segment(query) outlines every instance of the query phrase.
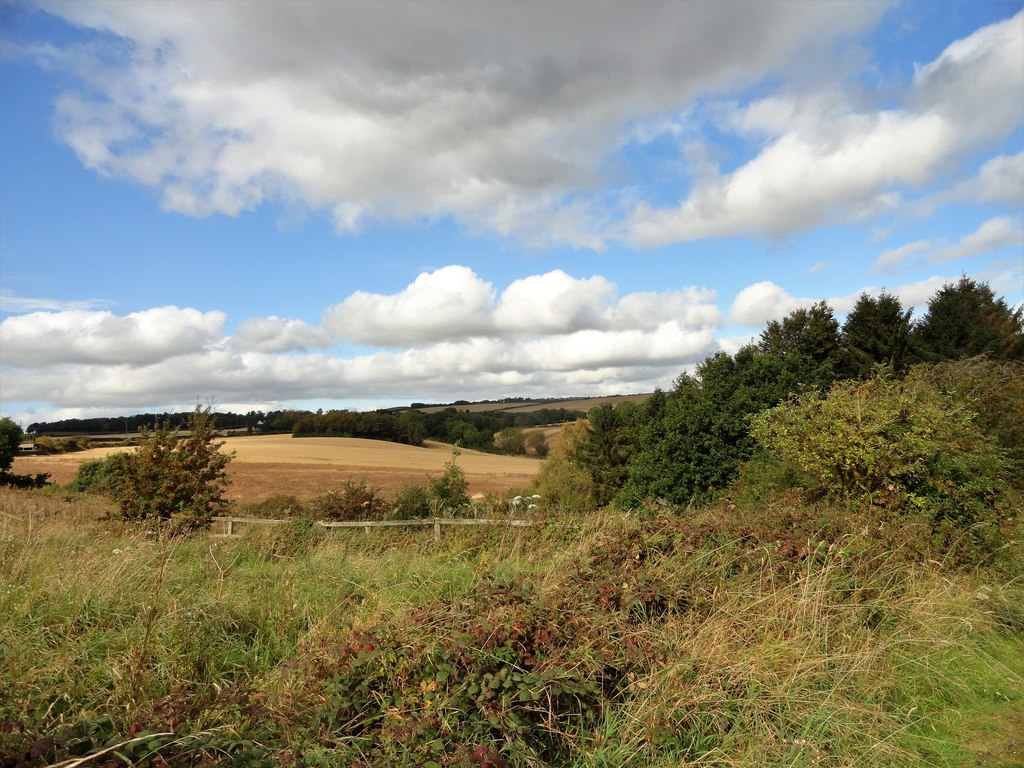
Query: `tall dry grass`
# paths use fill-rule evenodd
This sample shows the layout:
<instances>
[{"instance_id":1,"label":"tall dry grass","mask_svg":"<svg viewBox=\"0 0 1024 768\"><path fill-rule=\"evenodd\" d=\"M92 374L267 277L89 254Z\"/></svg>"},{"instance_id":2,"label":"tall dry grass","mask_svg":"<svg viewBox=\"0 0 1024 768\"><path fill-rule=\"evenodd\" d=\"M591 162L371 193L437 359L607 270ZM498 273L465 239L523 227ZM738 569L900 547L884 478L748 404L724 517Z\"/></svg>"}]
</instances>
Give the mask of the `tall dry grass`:
<instances>
[{"instance_id":1,"label":"tall dry grass","mask_svg":"<svg viewBox=\"0 0 1024 768\"><path fill-rule=\"evenodd\" d=\"M138 764L282 764L300 754L305 765L376 765L427 765L435 741L451 765L472 765L472 747L485 742L512 765L631 766L958 766L972 763L981 717L1019 714L1024 696L1024 590L1011 574L995 571L956 572L848 534L795 551L767 539L741 538L708 525L691 537L684 522L601 515L551 523L537 530L454 531L435 544L429 532L327 532L299 521L276 529L255 529L240 539L159 540L101 517L112 510L96 498L0 491L0 765L43 765L90 756ZM478 664L537 681L540 706L530 697L499 705L495 726L475 719L467 687ZM352 704L331 691L357 691L369 684L359 734L330 725L329 714ZM427 736L396 742L403 723L418 722L428 702L443 715ZM351 651L353 641L368 634L382 638L373 652ZM517 637L491 652L470 637ZM581 699L551 698L552 680ZM530 733L515 731L516 722L532 722Z\"/></svg>"}]
</instances>

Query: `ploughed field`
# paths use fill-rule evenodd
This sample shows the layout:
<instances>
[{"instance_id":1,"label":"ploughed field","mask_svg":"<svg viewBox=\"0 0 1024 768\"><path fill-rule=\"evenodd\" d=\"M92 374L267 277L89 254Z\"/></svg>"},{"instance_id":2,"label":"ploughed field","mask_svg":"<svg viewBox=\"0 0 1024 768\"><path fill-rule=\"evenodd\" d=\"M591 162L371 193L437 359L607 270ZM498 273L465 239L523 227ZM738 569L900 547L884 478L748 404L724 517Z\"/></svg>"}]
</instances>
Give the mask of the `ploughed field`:
<instances>
[{"instance_id":1,"label":"ploughed field","mask_svg":"<svg viewBox=\"0 0 1024 768\"><path fill-rule=\"evenodd\" d=\"M232 481L226 494L229 499L254 502L278 493L308 498L336 487L347 479L364 480L390 493L409 483L423 483L427 476L439 475L452 457L452 446L429 441L422 448L381 441L352 438L293 438L289 435L227 437L221 450L237 454L226 470ZM507 456L464 450L456 461L465 473L471 493L504 492L507 488L526 486L542 463L532 458ZM49 456L18 456L12 471L29 474L49 472L52 481L63 484L73 478L80 463L106 456L124 448L95 448L87 451Z\"/></svg>"}]
</instances>

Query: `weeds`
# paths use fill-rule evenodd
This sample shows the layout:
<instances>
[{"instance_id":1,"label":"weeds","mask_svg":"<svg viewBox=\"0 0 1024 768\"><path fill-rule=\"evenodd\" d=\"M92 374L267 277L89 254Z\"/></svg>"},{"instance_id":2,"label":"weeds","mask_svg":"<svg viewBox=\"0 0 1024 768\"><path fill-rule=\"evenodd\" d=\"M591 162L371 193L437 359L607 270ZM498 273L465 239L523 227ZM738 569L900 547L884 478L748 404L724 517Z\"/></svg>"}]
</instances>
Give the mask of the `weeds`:
<instances>
[{"instance_id":1,"label":"weeds","mask_svg":"<svg viewBox=\"0 0 1024 768\"><path fill-rule=\"evenodd\" d=\"M106 509L98 498L4 492L0 502L0 766L84 765L503 766L862 766L970 764L988 713L1020 713L1024 699L1024 588L1010 571L959 572L902 541L896 532L865 531L861 521L785 503L769 509L708 509L685 521L671 515L581 517L531 529L453 531L439 543L413 532L329 533L305 520L252 530L235 540L194 539L155 543L143 534L97 519Z\"/></svg>"}]
</instances>

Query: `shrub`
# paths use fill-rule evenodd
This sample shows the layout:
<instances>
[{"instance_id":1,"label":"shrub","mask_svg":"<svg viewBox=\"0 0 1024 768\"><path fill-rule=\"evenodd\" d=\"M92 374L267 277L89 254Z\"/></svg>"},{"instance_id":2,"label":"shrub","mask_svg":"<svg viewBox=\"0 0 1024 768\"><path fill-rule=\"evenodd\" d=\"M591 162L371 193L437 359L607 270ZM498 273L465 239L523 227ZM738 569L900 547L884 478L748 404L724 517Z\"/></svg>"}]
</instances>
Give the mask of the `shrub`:
<instances>
[{"instance_id":1,"label":"shrub","mask_svg":"<svg viewBox=\"0 0 1024 768\"><path fill-rule=\"evenodd\" d=\"M44 436L40 436L35 439L36 452L41 455L58 454L88 450L91 446L89 438L85 436L70 436L62 438Z\"/></svg>"},{"instance_id":2,"label":"shrub","mask_svg":"<svg viewBox=\"0 0 1024 768\"><path fill-rule=\"evenodd\" d=\"M309 502L309 509L314 518L341 521L379 520L383 518L388 506L385 500L378 489L368 485L365 479L358 481L349 478L338 490L331 490L319 495Z\"/></svg>"},{"instance_id":3,"label":"shrub","mask_svg":"<svg viewBox=\"0 0 1024 768\"><path fill-rule=\"evenodd\" d=\"M959 403L968 405L976 413L975 424L997 443L1015 467L1010 479L1024 485L1024 362L1000 362L984 356L960 360L945 362L934 365L917 365L912 370L909 378L933 385Z\"/></svg>"},{"instance_id":4,"label":"shrub","mask_svg":"<svg viewBox=\"0 0 1024 768\"><path fill-rule=\"evenodd\" d=\"M80 464L73 479L69 482L67 488L72 491L111 495L115 486L119 483L124 481L124 469L123 465L126 454L116 453L101 459L87 461Z\"/></svg>"},{"instance_id":5,"label":"shrub","mask_svg":"<svg viewBox=\"0 0 1024 768\"><path fill-rule=\"evenodd\" d=\"M187 530L208 526L211 518L228 505L222 493L228 481L224 469L234 456L220 452L221 443L214 443L214 420L209 408L202 409L198 405L190 418L188 435L182 438L166 424L159 424L152 430L142 429L140 444L134 452L123 454L117 478L111 489L111 494L118 502L125 520L159 522L174 520L176 529Z\"/></svg>"},{"instance_id":6,"label":"shrub","mask_svg":"<svg viewBox=\"0 0 1024 768\"><path fill-rule=\"evenodd\" d=\"M13 463L14 458L18 450L23 434L19 425L7 416L0 419L0 470L5 471L10 469Z\"/></svg>"},{"instance_id":7,"label":"shrub","mask_svg":"<svg viewBox=\"0 0 1024 768\"><path fill-rule=\"evenodd\" d=\"M450 461L446 463L444 472L438 477L428 478L426 486L411 484L405 486L396 494L389 517L393 519L419 519L440 516L455 516L468 508L471 501L468 494L468 482L462 469L455 461L461 452L456 448Z\"/></svg>"},{"instance_id":8,"label":"shrub","mask_svg":"<svg viewBox=\"0 0 1024 768\"><path fill-rule=\"evenodd\" d=\"M439 477L430 479L428 484L430 496L438 511L452 517L471 503L468 493L468 482L465 477L465 473L456 461L461 452L456 447L453 451L451 460L445 464L445 470Z\"/></svg>"},{"instance_id":9,"label":"shrub","mask_svg":"<svg viewBox=\"0 0 1024 768\"><path fill-rule=\"evenodd\" d=\"M49 477L49 473L41 473L34 475L25 475L9 472L23 435L20 426L8 417L2 417L0 421L0 487L7 486L19 488L40 488L47 484Z\"/></svg>"},{"instance_id":10,"label":"shrub","mask_svg":"<svg viewBox=\"0 0 1024 768\"><path fill-rule=\"evenodd\" d=\"M974 413L924 381L896 381L878 378L869 381L837 383L826 397L809 394L762 413L752 419L752 433L765 447L802 472L812 491L829 498L885 509L898 516L917 515L929 523L934 531L955 538L970 528L974 542L989 550L998 544L1001 500L1007 481L1007 464L995 444L976 426Z\"/></svg>"},{"instance_id":11,"label":"shrub","mask_svg":"<svg viewBox=\"0 0 1024 768\"><path fill-rule=\"evenodd\" d=\"M10 487L26 489L31 488L41 488L49 484L50 473L38 473L34 475L19 474L10 472L6 470L0 470L0 487L6 486Z\"/></svg>"},{"instance_id":12,"label":"shrub","mask_svg":"<svg viewBox=\"0 0 1024 768\"><path fill-rule=\"evenodd\" d=\"M526 431L519 427L508 427L497 432L494 438L494 447L498 452L513 455L521 455L526 453L527 448Z\"/></svg>"},{"instance_id":13,"label":"shrub","mask_svg":"<svg viewBox=\"0 0 1024 768\"><path fill-rule=\"evenodd\" d=\"M526 440L527 447L533 451L537 456L543 458L547 456L549 452L549 447L547 443L546 436L542 430L528 432Z\"/></svg>"},{"instance_id":14,"label":"shrub","mask_svg":"<svg viewBox=\"0 0 1024 768\"><path fill-rule=\"evenodd\" d=\"M402 520L429 518L432 514L431 495L427 488L421 485L409 484L400 489L395 497L392 510L389 517Z\"/></svg>"}]
</instances>

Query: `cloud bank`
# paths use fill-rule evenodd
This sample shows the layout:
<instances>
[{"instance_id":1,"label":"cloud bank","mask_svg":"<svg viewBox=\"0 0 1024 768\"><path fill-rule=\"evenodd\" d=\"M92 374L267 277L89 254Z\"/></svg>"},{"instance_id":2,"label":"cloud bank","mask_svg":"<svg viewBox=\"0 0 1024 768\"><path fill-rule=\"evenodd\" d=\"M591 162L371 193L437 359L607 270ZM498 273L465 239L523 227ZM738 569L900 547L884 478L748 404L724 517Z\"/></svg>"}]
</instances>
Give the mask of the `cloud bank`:
<instances>
[{"instance_id":1,"label":"cloud bank","mask_svg":"<svg viewBox=\"0 0 1024 768\"><path fill-rule=\"evenodd\" d=\"M394 295L357 292L324 311L321 325L280 317L248 318L229 334L224 313L165 307L119 316L106 311L69 310L12 315L0 322L0 351L5 401L44 401L58 408L95 408L133 403L136 408L170 402L186 402L197 393L214 393L220 402L407 397L504 396L510 394L638 391L667 383L683 366L691 365L715 350L715 333L721 320L713 292L693 287L618 297L616 286L602 276L575 278L560 270L514 280L500 292L467 267L455 265L424 273ZM360 354L345 351L352 344L370 347Z\"/></svg>"}]
</instances>

